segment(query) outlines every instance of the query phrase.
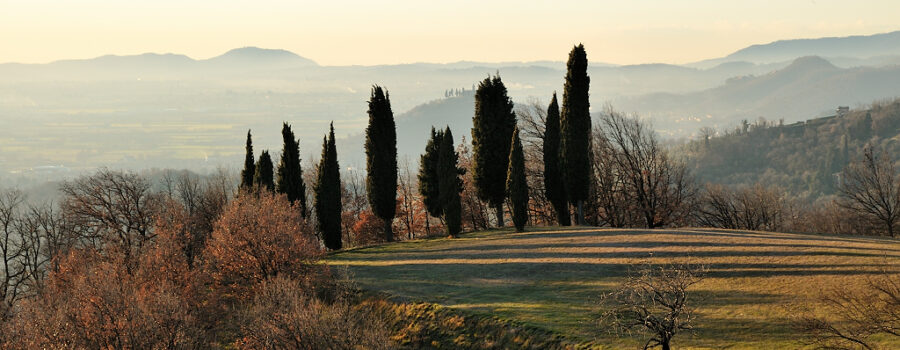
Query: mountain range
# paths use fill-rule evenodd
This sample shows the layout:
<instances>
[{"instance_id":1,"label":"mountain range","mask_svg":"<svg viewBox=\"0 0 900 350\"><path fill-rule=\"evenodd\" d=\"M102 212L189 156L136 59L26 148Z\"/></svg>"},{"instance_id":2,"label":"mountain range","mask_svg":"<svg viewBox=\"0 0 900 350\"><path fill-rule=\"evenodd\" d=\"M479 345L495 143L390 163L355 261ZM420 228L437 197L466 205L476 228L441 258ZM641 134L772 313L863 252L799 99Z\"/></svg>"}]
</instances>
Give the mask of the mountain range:
<instances>
[{"instance_id":1,"label":"mountain range","mask_svg":"<svg viewBox=\"0 0 900 350\"><path fill-rule=\"evenodd\" d=\"M390 91L404 153L414 156L420 152L429 127L450 125L457 135L466 135L472 112L471 91L480 80L499 71L515 103L537 98L546 102L554 91L562 91L565 73L564 61L516 62L460 62L445 64L422 63L372 66L325 66L288 51L248 47L235 49L214 58L198 60L180 54L148 54L59 61L46 64L0 63L0 128L9 132L0 138L0 149L14 149L23 151L0 159L0 172L50 164L90 167L107 165L128 167L159 166L213 167L240 159L243 134L252 128L260 149L277 150L280 144L279 131L282 121L293 123L302 146L314 158L319 140L332 120L340 140L347 140L343 157L358 157L362 152L358 136L366 123L366 102L372 84L384 85ZM830 114L839 104L853 106L900 95L900 31L878 35L781 41L748 47L726 56L686 65L657 64L615 65L600 63L603 58L590 56L591 102L595 112L608 102L621 110L649 118L661 134L670 137L688 137L702 126L731 127L743 119L801 120Z\"/></svg>"}]
</instances>

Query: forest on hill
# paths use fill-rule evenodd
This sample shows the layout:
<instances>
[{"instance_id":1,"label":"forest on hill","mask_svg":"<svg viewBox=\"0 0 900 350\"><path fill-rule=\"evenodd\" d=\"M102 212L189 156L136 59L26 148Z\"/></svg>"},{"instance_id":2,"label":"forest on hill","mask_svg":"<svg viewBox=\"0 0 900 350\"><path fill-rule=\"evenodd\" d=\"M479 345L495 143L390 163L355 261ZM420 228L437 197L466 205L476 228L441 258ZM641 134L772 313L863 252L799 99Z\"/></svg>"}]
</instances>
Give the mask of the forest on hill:
<instances>
[{"instance_id":1,"label":"forest on hill","mask_svg":"<svg viewBox=\"0 0 900 350\"><path fill-rule=\"evenodd\" d=\"M677 152L685 157L688 166L701 182L710 182L733 186L759 183L783 188L793 197L811 200L836 194L842 177L842 171L849 163L860 156L867 145L880 147L897 162L900 152L900 99L876 102L867 107L827 117L808 120L790 124L762 119L751 121L744 120L735 128L723 130L701 129L700 137L677 148Z\"/></svg>"}]
</instances>

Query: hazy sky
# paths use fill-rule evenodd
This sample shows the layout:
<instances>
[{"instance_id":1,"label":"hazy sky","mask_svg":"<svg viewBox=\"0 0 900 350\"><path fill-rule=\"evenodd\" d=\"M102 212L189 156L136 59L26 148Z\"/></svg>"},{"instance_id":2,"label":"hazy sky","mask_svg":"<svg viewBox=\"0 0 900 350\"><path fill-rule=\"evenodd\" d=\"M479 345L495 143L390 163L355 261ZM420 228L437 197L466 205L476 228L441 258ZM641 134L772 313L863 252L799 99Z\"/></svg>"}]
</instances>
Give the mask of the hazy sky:
<instances>
[{"instance_id":1,"label":"hazy sky","mask_svg":"<svg viewBox=\"0 0 900 350\"><path fill-rule=\"evenodd\" d=\"M417 62L564 60L573 43L584 42L591 61L623 64L656 62L683 63L723 56L748 45L789 38L858 35L898 30L899 0L786 0L774 1L682 0L552 1L530 0L411 0L351 1L329 0L303 1L260 0L251 1L131 0L0 0L0 62L40 63L67 58L89 58L105 54L182 53L197 59L213 57L235 47L252 46L286 49L326 65L406 63Z\"/></svg>"}]
</instances>

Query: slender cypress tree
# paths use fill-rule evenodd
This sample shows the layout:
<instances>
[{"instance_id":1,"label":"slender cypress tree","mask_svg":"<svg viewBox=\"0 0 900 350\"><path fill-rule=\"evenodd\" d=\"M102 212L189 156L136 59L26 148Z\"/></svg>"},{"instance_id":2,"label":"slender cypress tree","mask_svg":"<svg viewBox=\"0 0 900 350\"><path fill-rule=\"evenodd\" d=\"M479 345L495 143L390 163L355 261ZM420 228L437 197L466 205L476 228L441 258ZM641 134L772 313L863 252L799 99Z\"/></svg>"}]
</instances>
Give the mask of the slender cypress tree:
<instances>
[{"instance_id":1,"label":"slender cypress tree","mask_svg":"<svg viewBox=\"0 0 900 350\"><path fill-rule=\"evenodd\" d=\"M581 225L585 224L583 206L589 192L591 168L590 159L590 139L591 123L589 99L589 91L590 79L587 73L588 62L583 45L579 44L570 52L567 64L567 73L565 81L560 127L561 140L560 145L560 161L566 195L570 203L577 206L577 223Z\"/></svg>"},{"instance_id":2,"label":"slender cypress tree","mask_svg":"<svg viewBox=\"0 0 900 350\"><path fill-rule=\"evenodd\" d=\"M332 123L329 134L323 141L322 157L318 166L318 175L314 190L315 195L314 202L318 229L327 248L333 250L341 249L342 245L341 234L341 192L340 175L335 142L333 123Z\"/></svg>"},{"instance_id":3,"label":"slender cypress tree","mask_svg":"<svg viewBox=\"0 0 900 350\"><path fill-rule=\"evenodd\" d=\"M442 205L439 196L439 173L438 173L440 149L442 146L443 131L437 131L432 126L431 133L431 137L426 144L425 153L421 155L418 177L418 188L427 211L431 216L438 217L442 216Z\"/></svg>"},{"instance_id":4,"label":"slender cypress tree","mask_svg":"<svg viewBox=\"0 0 900 350\"><path fill-rule=\"evenodd\" d=\"M547 113L543 146L544 178L545 192L557 215L557 220L560 225L566 226L571 225L568 203L565 192L565 188L560 167L559 152L560 154L560 125L559 108L556 93L554 93L551 100Z\"/></svg>"},{"instance_id":5,"label":"slender cypress tree","mask_svg":"<svg viewBox=\"0 0 900 350\"><path fill-rule=\"evenodd\" d=\"M448 235L455 237L461 232L462 212L461 205L460 192L462 188L460 176L463 172L458 168L458 156L455 149L451 130L448 126L442 134L441 143L439 150L438 170L439 176L439 195L445 223Z\"/></svg>"},{"instance_id":6,"label":"slender cypress tree","mask_svg":"<svg viewBox=\"0 0 900 350\"><path fill-rule=\"evenodd\" d=\"M286 194L291 203L299 202L302 216L306 217L307 210L306 201L306 189L304 184L299 151L299 145L289 124L283 123L282 133L283 139L283 148L280 162L277 169L277 192Z\"/></svg>"},{"instance_id":7,"label":"slender cypress tree","mask_svg":"<svg viewBox=\"0 0 900 350\"><path fill-rule=\"evenodd\" d=\"M528 186L525 171L525 165L523 149L519 134L519 130L516 126L511 141L511 150L508 161L508 168L506 184L510 201L512 214L512 220L517 231L522 232L528 219Z\"/></svg>"},{"instance_id":8,"label":"slender cypress tree","mask_svg":"<svg viewBox=\"0 0 900 350\"><path fill-rule=\"evenodd\" d=\"M255 168L254 184L261 189L265 189L269 191L274 191L275 187L273 177L273 164L268 151L264 150L261 154Z\"/></svg>"},{"instance_id":9,"label":"slender cypress tree","mask_svg":"<svg viewBox=\"0 0 900 350\"><path fill-rule=\"evenodd\" d=\"M503 227L503 206L506 195L505 183L510 147L511 136L516 123L516 117L513 111L513 104L507 94L507 90L501 80L500 75L484 79L479 85L475 97L475 113L473 119L472 140L474 157L473 176L479 199L486 201L496 209L498 227Z\"/></svg>"},{"instance_id":10,"label":"slender cypress tree","mask_svg":"<svg viewBox=\"0 0 900 350\"><path fill-rule=\"evenodd\" d=\"M241 173L241 189L247 189L252 188L256 171L255 166L255 161L253 152L252 139L250 130L248 130L245 149L246 150L245 161L244 167Z\"/></svg>"},{"instance_id":11,"label":"slender cypress tree","mask_svg":"<svg viewBox=\"0 0 900 350\"><path fill-rule=\"evenodd\" d=\"M393 241L392 223L396 212L396 200L398 180L396 128L390 103L389 94L376 84L372 89L368 107L369 122L366 131L365 147L367 159L367 171L366 188L369 202L374 214L384 221L384 233L386 241Z\"/></svg>"}]
</instances>

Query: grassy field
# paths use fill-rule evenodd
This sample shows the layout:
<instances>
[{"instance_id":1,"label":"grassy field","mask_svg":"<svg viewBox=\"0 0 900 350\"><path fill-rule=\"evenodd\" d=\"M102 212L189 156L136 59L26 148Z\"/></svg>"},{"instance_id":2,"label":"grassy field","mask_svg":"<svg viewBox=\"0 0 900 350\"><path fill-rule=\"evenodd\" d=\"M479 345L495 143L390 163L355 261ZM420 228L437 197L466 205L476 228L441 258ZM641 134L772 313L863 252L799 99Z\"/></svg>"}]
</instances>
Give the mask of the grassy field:
<instances>
[{"instance_id":1,"label":"grassy field","mask_svg":"<svg viewBox=\"0 0 900 350\"><path fill-rule=\"evenodd\" d=\"M860 287L871 274L886 270L900 273L900 241L890 239L715 230L709 229L649 230L583 229L538 229L528 232L492 231L467 234L455 239L441 238L396 243L340 252L329 257L329 264L349 266L361 287L416 301L426 301L454 308L489 314L556 332L578 341L592 341L617 347L637 347L640 340L635 338L617 338L596 326L594 320L600 310L595 306L598 296L616 286L627 273L630 265L641 262L661 263L684 262L709 264L709 277L693 288L692 293L699 301L697 329L695 333L675 336L673 348L796 348L800 346L790 324L798 306L813 301L824 289ZM900 344L884 344L891 348Z\"/></svg>"}]
</instances>

